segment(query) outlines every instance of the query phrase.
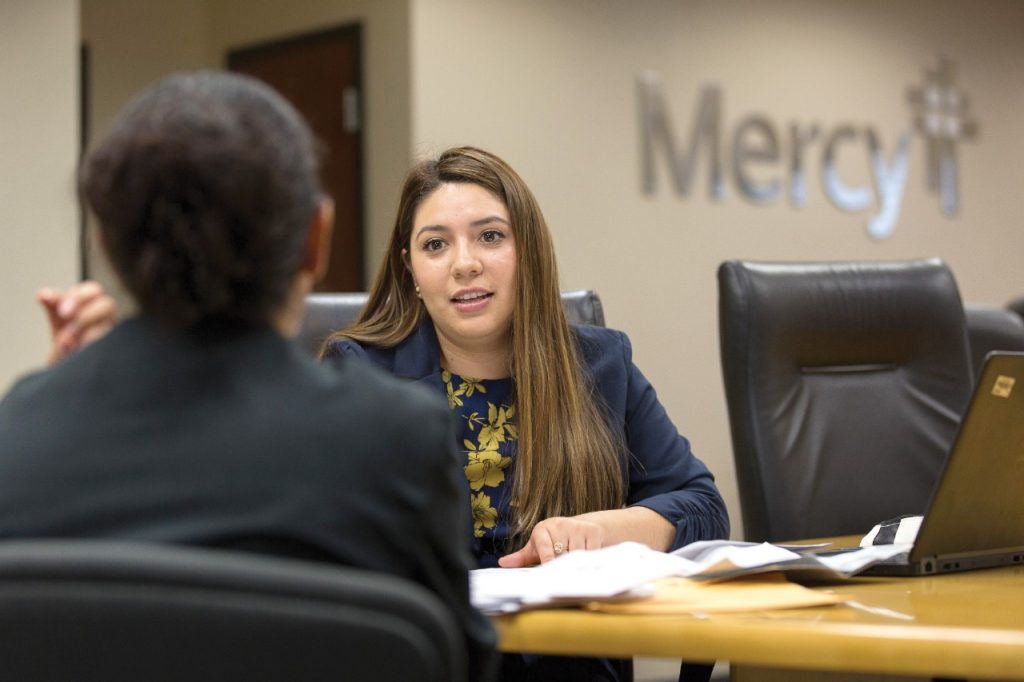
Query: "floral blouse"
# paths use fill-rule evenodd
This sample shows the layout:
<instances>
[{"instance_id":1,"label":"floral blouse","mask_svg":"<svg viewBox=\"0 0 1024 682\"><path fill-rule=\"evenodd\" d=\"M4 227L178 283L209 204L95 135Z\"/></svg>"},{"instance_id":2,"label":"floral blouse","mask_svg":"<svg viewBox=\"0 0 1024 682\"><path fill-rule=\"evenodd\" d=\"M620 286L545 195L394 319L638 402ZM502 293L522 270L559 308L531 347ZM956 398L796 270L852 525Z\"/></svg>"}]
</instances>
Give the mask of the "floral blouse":
<instances>
[{"instance_id":1,"label":"floral blouse","mask_svg":"<svg viewBox=\"0 0 1024 682\"><path fill-rule=\"evenodd\" d=\"M515 408L512 404L512 379L480 380L462 377L441 369L441 378L446 390L449 405L459 417L457 431L459 447L466 455L464 470L470 491L474 536L474 550L480 567L495 567L499 557L515 549L506 546L509 530L509 498L511 491L510 478L518 435L515 423Z\"/></svg>"}]
</instances>

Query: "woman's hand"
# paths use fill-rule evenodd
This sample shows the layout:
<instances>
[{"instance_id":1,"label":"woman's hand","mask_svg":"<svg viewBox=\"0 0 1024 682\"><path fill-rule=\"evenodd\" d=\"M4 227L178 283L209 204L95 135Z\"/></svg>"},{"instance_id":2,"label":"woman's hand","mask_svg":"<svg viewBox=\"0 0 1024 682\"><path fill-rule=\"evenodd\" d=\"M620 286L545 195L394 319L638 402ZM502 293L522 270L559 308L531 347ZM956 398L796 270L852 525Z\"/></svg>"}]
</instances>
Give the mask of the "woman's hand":
<instances>
[{"instance_id":1,"label":"woman's hand","mask_svg":"<svg viewBox=\"0 0 1024 682\"><path fill-rule=\"evenodd\" d=\"M578 516L576 517L553 517L546 519L535 526L528 541L524 547L499 559L499 566L507 568L528 566L546 562L568 551L587 549L597 549L605 545L605 529L600 525Z\"/></svg>"},{"instance_id":2,"label":"woman's hand","mask_svg":"<svg viewBox=\"0 0 1024 682\"><path fill-rule=\"evenodd\" d=\"M524 548L499 559L499 567L510 568L528 566L546 562L568 551L599 548L627 541L640 542L658 551L666 551L670 546L675 534L675 527L658 513L641 505L622 509L592 512L572 517L551 517L537 524Z\"/></svg>"},{"instance_id":3,"label":"woman's hand","mask_svg":"<svg viewBox=\"0 0 1024 682\"><path fill-rule=\"evenodd\" d=\"M117 318L117 305L96 281L82 281L64 292L48 288L37 291L36 298L47 313L51 331L51 348L48 359L50 365L56 364L72 353L99 338L112 328Z\"/></svg>"}]
</instances>

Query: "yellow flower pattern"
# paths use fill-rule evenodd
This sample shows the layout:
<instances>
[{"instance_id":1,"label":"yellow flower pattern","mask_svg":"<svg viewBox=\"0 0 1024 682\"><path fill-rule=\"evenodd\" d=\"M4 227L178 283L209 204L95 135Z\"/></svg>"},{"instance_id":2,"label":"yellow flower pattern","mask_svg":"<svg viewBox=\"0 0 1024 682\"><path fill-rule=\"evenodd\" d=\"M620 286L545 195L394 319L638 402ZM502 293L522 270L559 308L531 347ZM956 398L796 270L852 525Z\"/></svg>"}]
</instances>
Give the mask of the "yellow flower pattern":
<instances>
[{"instance_id":1,"label":"yellow flower pattern","mask_svg":"<svg viewBox=\"0 0 1024 682\"><path fill-rule=\"evenodd\" d=\"M452 374L446 370L442 370L441 373L446 388L446 392L450 408L460 407L463 406L462 396L471 397L475 392L486 393L486 387L479 381L475 379L461 379L458 389L453 388Z\"/></svg>"},{"instance_id":2,"label":"yellow flower pattern","mask_svg":"<svg viewBox=\"0 0 1024 682\"><path fill-rule=\"evenodd\" d=\"M496 526L497 518L497 510L491 504L490 497L484 493L479 493L471 496L471 500L474 528L474 535L477 537L483 537L484 533L484 529L492 529Z\"/></svg>"},{"instance_id":3,"label":"yellow flower pattern","mask_svg":"<svg viewBox=\"0 0 1024 682\"><path fill-rule=\"evenodd\" d=\"M488 390L483 382L472 378L460 378L443 369L441 374L450 408L458 411L465 424L465 433L470 436L461 441L468 461L463 469L471 491L471 500L475 537L482 539L487 531L493 531L498 525L499 513L485 489L497 489L506 481L505 472L512 463L512 458L504 453L518 437L514 421L515 407L480 399ZM486 416L481 413L484 409L482 402L486 404ZM467 399L475 398L467 406ZM479 410L473 410L479 405Z\"/></svg>"}]
</instances>

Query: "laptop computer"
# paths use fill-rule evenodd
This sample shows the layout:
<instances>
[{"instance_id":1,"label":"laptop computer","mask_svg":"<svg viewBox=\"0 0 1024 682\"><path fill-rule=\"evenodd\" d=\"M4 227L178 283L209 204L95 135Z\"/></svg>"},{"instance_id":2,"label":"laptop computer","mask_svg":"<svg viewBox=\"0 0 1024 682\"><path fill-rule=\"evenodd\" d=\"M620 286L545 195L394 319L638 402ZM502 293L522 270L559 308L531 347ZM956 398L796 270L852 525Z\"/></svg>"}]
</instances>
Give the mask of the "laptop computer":
<instances>
[{"instance_id":1,"label":"laptop computer","mask_svg":"<svg viewBox=\"0 0 1024 682\"><path fill-rule=\"evenodd\" d=\"M870 566L860 575L930 575L1012 564L1024 565L1024 353L992 352L987 357L941 475L925 512L910 551Z\"/></svg>"}]
</instances>

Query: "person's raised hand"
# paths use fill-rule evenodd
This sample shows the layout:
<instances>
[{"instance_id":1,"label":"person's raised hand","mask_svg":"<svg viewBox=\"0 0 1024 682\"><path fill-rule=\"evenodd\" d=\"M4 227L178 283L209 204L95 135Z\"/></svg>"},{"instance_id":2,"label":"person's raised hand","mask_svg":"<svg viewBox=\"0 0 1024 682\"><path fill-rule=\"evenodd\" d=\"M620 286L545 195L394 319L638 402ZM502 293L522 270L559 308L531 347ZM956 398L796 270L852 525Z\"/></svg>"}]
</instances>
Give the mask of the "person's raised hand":
<instances>
[{"instance_id":1,"label":"person's raised hand","mask_svg":"<svg viewBox=\"0 0 1024 682\"><path fill-rule=\"evenodd\" d=\"M546 562L567 552L588 549L597 549L603 546L605 541L605 531L602 525L576 517L551 517L537 524L534 528L527 543L520 549L499 559L499 566L506 568L524 567Z\"/></svg>"},{"instance_id":2,"label":"person's raised hand","mask_svg":"<svg viewBox=\"0 0 1024 682\"><path fill-rule=\"evenodd\" d=\"M48 361L52 366L77 350L103 336L116 323L117 315L116 303L96 281L84 281L74 285L65 292L49 288L45 288L37 292L36 297L46 312L51 332L51 345Z\"/></svg>"}]
</instances>

